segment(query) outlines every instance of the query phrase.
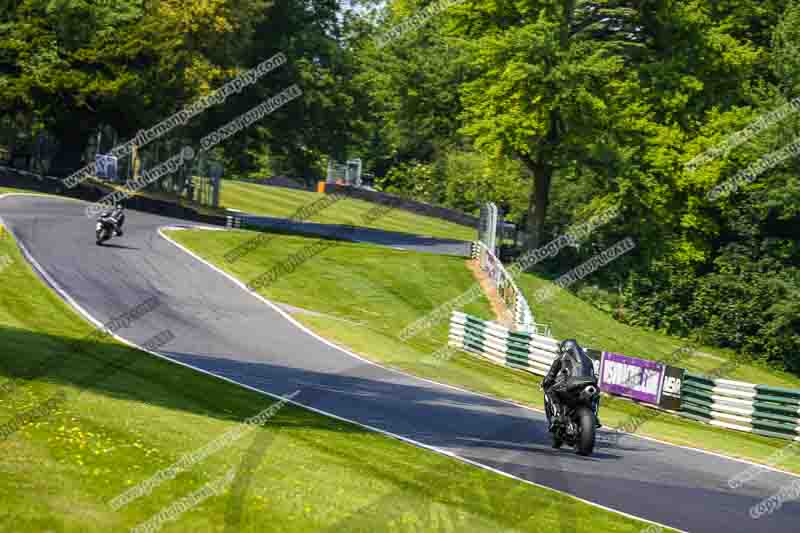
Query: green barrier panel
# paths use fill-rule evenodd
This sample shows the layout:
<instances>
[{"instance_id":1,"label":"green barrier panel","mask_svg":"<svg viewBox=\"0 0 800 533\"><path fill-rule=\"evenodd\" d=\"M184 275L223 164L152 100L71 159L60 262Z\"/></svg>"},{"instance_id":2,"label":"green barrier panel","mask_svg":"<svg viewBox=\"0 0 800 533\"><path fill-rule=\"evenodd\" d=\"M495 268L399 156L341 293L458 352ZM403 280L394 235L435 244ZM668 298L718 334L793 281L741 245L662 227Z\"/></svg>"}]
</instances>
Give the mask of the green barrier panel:
<instances>
[{"instance_id":1,"label":"green barrier panel","mask_svg":"<svg viewBox=\"0 0 800 533\"><path fill-rule=\"evenodd\" d=\"M775 433L793 436L797 436L796 426L791 426L783 424L765 422L763 421L753 421L751 424L754 429L765 431L770 431Z\"/></svg>"},{"instance_id":2,"label":"green barrier panel","mask_svg":"<svg viewBox=\"0 0 800 533\"><path fill-rule=\"evenodd\" d=\"M760 401L778 403L788 405L800 406L800 400L793 398L785 396L781 396L769 395L758 392L754 399Z\"/></svg>"},{"instance_id":3,"label":"green barrier panel","mask_svg":"<svg viewBox=\"0 0 800 533\"><path fill-rule=\"evenodd\" d=\"M701 390L705 391L710 394L712 393L714 388L713 385L708 385L704 383L697 382L686 380L684 380L682 387L690 387L697 390Z\"/></svg>"},{"instance_id":4,"label":"green barrier panel","mask_svg":"<svg viewBox=\"0 0 800 533\"><path fill-rule=\"evenodd\" d=\"M691 374L687 372L684 377L686 382L701 383L713 387L714 385L714 380L710 378L703 376L695 374Z\"/></svg>"},{"instance_id":5,"label":"green barrier panel","mask_svg":"<svg viewBox=\"0 0 800 533\"><path fill-rule=\"evenodd\" d=\"M769 420L763 419L753 419L752 423L753 427L757 427L761 429L772 430L783 432L788 432L795 433L797 425L794 423L788 423L774 422Z\"/></svg>"},{"instance_id":6,"label":"green barrier panel","mask_svg":"<svg viewBox=\"0 0 800 533\"><path fill-rule=\"evenodd\" d=\"M688 384L683 384L681 391L682 398L686 394L691 394L705 398L711 401L713 394L711 391L697 388Z\"/></svg>"},{"instance_id":7,"label":"green barrier panel","mask_svg":"<svg viewBox=\"0 0 800 533\"><path fill-rule=\"evenodd\" d=\"M519 357L507 354L506 357L506 361L508 362L512 362L516 364L522 364L520 365L530 366L530 363L527 357Z\"/></svg>"},{"instance_id":8,"label":"green barrier panel","mask_svg":"<svg viewBox=\"0 0 800 533\"><path fill-rule=\"evenodd\" d=\"M779 397L786 397L794 399L800 402L800 390L783 388L764 385L757 385L756 388L757 392L767 392Z\"/></svg>"},{"instance_id":9,"label":"green barrier panel","mask_svg":"<svg viewBox=\"0 0 800 533\"><path fill-rule=\"evenodd\" d=\"M509 347L512 347L520 349L524 349L526 350L530 348L530 344L529 343L516 340L512 339L506 339L506 343L507 343Z\"/></svg>"},{"instance_id":10,"label":"green barrier panel","mask_svg":"<svg viewBox=\"0 0 800 533\"><path fill-rule=\"evenodd\" d=\"M797 416L790 416L782 415L771 413L767 413L760 411L756 410L751 416L754 420L759 419L765 419L780 422L786 422L791 424L796 427L800 421Z\"/></svg>"},{"instance_id":11,"label":"green barrier panel","mask_svg":"<svg viewBox=\"0 0 800 533\"><path fill-rule=\"evenodd\" d=\"M797 409L789 406L782 405L771 403L766 402L754 401L753 405L756 410L766 412L775 412L775 414L779 414L794 415L800 417L800 414Z\"/></svg>"},{"instance_id":12,"label":"green barrier panel","mask_svg":"<svg viewBox=\"0 0 800 533\"><path fill-rule=\"evenodd\" d=\"M506 353L512 354L518 356L526 357L527 358L531 356L531 352L529 350L525 349L509 348Z\"/></svg>"},{"instance_id":13,"label":"green barrier panel","mask_svg":"<svg viewBox=\"0 0 800 533\"><path fill-rule=\"evenodd\" d=\"M689 402L693 404L702 405L707 407L710 409L713 405L713 401L708 399L691 395L688 395L684 397L683 396L682 401Z\"/></svg>"}]
</instances>

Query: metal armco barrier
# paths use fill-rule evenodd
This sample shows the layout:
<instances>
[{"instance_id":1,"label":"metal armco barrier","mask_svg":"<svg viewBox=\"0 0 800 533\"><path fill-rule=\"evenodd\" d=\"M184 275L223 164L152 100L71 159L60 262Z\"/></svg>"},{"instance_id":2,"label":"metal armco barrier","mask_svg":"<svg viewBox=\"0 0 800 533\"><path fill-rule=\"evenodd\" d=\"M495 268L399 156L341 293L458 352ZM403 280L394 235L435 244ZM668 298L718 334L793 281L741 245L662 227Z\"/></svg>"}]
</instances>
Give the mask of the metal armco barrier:
<instances>
[{"instance_id":1,"label":"metal armco barrier","mask_svg":"<svg viewBox=\"0 0 800 533\"><path fill-rule=\"evenodd\" d=\"M482 241L474 241L471 248L472 257L479 261L480 268L487 274L491 282L509 309L513 312L516 328L523 332L535 332L535 320L527 301L502 263Z\"/></svg>"},{"instance_id":2,"label":"metal armco barrier","mask_svg":"<svg viewBox=\"0 0 800 533\"><path fill-rule=\"evenodd\" d=\"M681 389L681 415L701 421L715 426L767 436L800 441L800 390L794 390L721 379L713 379L699 375L686 373Z\"/></svg>"},{"instance_id":3,"label":"metal armco barrier","mask_svg":"<svg viewBox=\"0 0 800 533\"><path fill-rule=\"evenodd\" d=\"M229 228L234 229L234 228L238 229L242 227L241 223L242 221L240 217L232 216L227 216L226 226Z\"/></svg>"}]
</instances>

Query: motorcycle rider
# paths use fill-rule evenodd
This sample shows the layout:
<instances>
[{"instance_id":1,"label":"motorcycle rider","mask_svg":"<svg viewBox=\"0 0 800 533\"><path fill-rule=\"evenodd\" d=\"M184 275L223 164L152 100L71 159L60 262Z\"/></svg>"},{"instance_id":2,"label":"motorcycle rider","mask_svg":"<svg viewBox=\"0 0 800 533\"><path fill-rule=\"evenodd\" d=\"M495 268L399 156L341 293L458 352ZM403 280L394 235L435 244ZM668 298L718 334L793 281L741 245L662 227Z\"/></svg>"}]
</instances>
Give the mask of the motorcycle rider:
<instances>
[{"instance_id":1,"label":"motorcycle rider","mask_svg":"<svg viewBox=\"0 0 800 533\"><path fill-rule=\"evenodd\" d=\"M550 420L550 430L558 422L563 422L564 411L562 397L573 383L590 378L597 380L592 359L587 356L575 339L566 339L559 346L559 355L553 362L549 371L542 383L542 387L555 411ZM602 427L598 417L599 401L599 396L592 405L598 427Z\"/></svg>"},{"instance_id":2,"label":"motorcycle rider","mask_svg":"<svg viewBox=\"0 0 800 533\"><path fill-rule=\"evenodd\" d=\"M122 236L123 234L122 229L125 219L124 209L121 203L117 203L113 209L106 211L102 214L100 218L110 219L114 222L115 234L117 236Z\"/></svg>"}]
</instances>

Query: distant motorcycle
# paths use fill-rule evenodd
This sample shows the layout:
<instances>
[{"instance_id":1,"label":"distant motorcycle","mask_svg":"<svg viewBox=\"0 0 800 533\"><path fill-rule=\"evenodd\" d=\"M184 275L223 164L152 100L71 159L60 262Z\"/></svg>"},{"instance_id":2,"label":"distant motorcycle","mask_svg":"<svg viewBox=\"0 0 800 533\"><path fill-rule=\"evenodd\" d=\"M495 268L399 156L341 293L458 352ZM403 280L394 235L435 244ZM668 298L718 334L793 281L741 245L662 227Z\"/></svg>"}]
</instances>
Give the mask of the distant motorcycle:
<instances>
[{"instance_id":1,"label":"distant motorcycle","mask_svg":"<svg viewBox=\"0 0 800 533\"><path fill-rule=\"evenodd\" d=\"M113 209L103 212L98 218L96 226L96 241L97 245L101 245L115 235L122 236L122 225L125 219L124 209L122 204L116 204Z\"/></svg>"},{"instance_id":2,"label":"distant motorcycle","mask_svg":"<svg viewBox=\"0 0 800 533\"><path fill-rule=\"evenodd\" d=\"M596 380L592 378L586 378L581 380L577 380L569 386L562 402L562 408L566 411L562 422L557 420L550 430L554 448L558 449L565 443L575 447L577 454L584 456L591 455L594 449L597 420L598 399L600 394ZM555 410L547 394L545 394L545 409L548 422L552 420Z\"/></svg>"},{"instance_id":3,"label":"distant motorcycle","mask_svg":"<svg viewBox=\"0 0 800 533\"><path fill-rule=\"evenodd\" d=\"M96 244L99 245L108 240L115 234L117 223L115 219L110 216L105 215L98 218L96 226Z\"/></svg>"}]
</instances>

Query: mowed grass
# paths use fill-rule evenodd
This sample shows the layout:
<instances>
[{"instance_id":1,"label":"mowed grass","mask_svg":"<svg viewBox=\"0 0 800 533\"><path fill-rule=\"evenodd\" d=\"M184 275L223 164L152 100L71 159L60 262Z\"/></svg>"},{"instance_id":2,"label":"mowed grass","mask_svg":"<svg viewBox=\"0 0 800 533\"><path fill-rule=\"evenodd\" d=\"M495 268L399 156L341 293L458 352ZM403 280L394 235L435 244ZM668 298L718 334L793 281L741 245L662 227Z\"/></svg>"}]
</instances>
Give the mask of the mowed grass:
<instances>
[{"instance_id":1,"label":"mowed grass","mask_svg":"<svg viewBox=\"0 0 800 533\"><path fill-rule=\"evenodd\" d=\"M106 502L224 435L245 419L272 405L274 400L108 340L94 344L82 340L93 330L45 286L23 260L11 237L0 239L0 255L12 259L0 276L0 428L50 398L66 395L51 412L27 422L0 443L0 531L19 532L123 531L135 527L183 498L200 491L232 469L237 473L231 486L164 524L163 531L289 531L596 531L639 532L644 524L535 486L521 483L387 437L289 405L279 410L266 424L226 446L116 512ZM73 351L67 343L78 340L82 349Z\"/></svg>"},{"instance_id":2,"label":"mowed grass","mask_svg":"<svg viewBox=\"0 0 800 533\"><path fill-rule=\"evenodd\" d=\"M223 180L219 204L223 207L238 210L248 213L283 218L288 218L301 207L311 204L324 196L318 193L228 180ZM449 222L444 220L418 215L398 208L365 227L432 237L470 241L476 238L476 229ZM362 216L378 204L352 199L343 199L328 207L306 221L330 224L350 224L363 226Z\"/></svg>"},{"instance_id":3,"label":"mowed grass","mask_svg":"<svg viewBox=\"0 0 800 533\"><path fill-rule=\"evenodd\" d=\"M296 314L296 318L318 333L374 361L416 375L543 409L542 393L538 389L541 378L530 373L508 369L459 351L443 361L430 356L446 345L448 330L446 319L405 342L399 338L403 328L469 289L474 281L463 259L395 250L362 244L342 243L305 262L293 272L260 289L262 294L273 301L286 303L326 315ZM787 441L716 428L662 412L653 418L654 411L626 400L604 397L600 417L607 428L627 426L638 434L758 462L770 462L773 452L787 445ZM550 324L557 338L575 337L586 346L651 359L666 359L684 344L681 340L619 324L609 316L563 291L534 309L538 321ZM226 252L257 235L246 231L226 232L184 231L171 233L172 237L246 283L313 243L314 239L280 236L231 265L222 260ZM730 375L734 378L793 387L798 386L798 378L743 364ZM698 371L719 368L731 354L703 346L698 350L719 359L697 356L689 357L676 364ZM461 310L484 319L492 319L489 303L482 297ZM536 290L548 282L526 273L519 283L532 302ZM800 456L792 454L776 467L800 473ZM637 417L644 417L647 422L631 424Z\"/></svg>"}]
</instances>

